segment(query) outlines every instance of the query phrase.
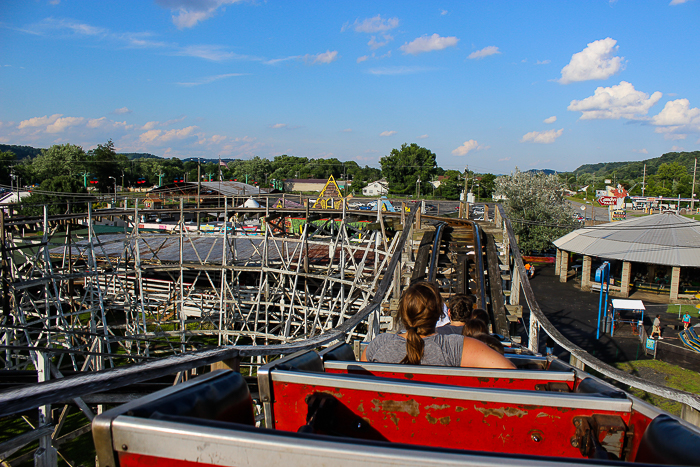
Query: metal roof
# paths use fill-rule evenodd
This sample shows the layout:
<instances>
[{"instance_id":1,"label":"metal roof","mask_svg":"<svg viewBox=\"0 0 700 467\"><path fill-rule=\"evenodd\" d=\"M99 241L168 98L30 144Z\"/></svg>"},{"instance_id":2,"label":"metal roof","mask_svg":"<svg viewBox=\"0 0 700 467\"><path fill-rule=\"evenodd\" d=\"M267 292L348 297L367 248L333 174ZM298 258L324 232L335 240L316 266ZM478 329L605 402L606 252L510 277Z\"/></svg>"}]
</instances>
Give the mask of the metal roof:
<instances>
[{"instance_id":1,"label":"metal roof","mask_svg":"<svg viewBox=\"0 0 700 467\"><path fill-rule=\"evenodd\" d=\"M673 266L692 267L700 267L700 222L672 213L664 213L654 215L644 216L624 221L599 225L576 230L554 241L554 245L561 250L608 259Z\"/></svg>"},{"instance_id":2,"label":"metal roof","mask_svg":"<svg viewBox=\"0 0 700 467\"><path fill-rule=\"evenodd\" d=\"M257 186L250 185L242 182L232 181L214 181L210 182L201 182L202 189L201 192L204 195L209 192L219 193L224 196L231 197L247 196L261 194L266 194L270 191L267 189L262 189ZM167 184L153 189L149 192L156 193L177 193L178 190L197 191L198 182L184 182L180 183Z\"/></svg>"}]
</instances>

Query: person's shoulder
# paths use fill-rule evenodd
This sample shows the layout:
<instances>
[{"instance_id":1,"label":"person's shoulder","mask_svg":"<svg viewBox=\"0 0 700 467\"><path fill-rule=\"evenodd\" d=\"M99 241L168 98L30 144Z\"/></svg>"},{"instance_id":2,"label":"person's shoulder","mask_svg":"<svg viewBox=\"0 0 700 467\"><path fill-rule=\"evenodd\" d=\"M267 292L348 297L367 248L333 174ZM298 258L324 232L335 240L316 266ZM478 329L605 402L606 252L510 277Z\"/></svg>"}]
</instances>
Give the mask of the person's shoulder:
<instances>
[{"instance_id":1,"label":"person's shoulder","mask_svg":"<svg viewBox=\"0 0 700 467\"><path fill-rule=\"evenodd\" d=\"M462 345L464 340L464 336L460 334L440 334L436 335L443 344L455 346L458 345Z\"/></svg>"},{"instance_id":2,"label":"person's shoulder","mask_svg":"<svg viewBox=\"0 0 700 467\"><path fill-rule=\"evenodd\" d=\"M376 336L371 342L372 343L381 344L391 340L393 340L397 338L397 334L387 333L381 333Z\"/></svg>"}]
</instances>

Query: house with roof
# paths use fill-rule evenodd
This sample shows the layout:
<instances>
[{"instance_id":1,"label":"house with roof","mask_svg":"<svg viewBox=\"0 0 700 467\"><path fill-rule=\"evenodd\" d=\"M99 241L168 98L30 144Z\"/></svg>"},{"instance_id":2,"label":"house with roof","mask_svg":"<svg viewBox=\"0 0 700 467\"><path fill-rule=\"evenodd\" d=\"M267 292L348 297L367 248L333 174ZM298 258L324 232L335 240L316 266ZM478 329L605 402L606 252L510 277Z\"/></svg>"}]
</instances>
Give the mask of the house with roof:
<instances>
[{"instance_id":1,"label":"house with roof","mask_svg":"<svg viewBox=\"0 0 700 467\"><path fill-rule=\"evenodd\" d=\"M362 194L365 196L378 196L387 195L389 191L388 187L388 183L385 178L380 180L372 182L362 189Z\"/></svg>"}]
</instances>

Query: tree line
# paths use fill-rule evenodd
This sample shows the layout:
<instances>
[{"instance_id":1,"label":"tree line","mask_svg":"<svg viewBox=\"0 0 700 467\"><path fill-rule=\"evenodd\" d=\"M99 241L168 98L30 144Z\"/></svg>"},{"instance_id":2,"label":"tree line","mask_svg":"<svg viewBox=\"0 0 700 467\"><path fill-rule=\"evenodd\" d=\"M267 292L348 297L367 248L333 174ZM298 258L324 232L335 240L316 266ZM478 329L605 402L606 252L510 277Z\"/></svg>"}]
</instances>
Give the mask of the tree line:
<instances>
[{"instance_id":1,"label":"tree line","mask_svg":"<svg viewBox=\"0 0 700 467\"><path fill-rule=\"evenodd\" d=\"M394 149L379 161L381 168L361 167L356 161L341 161L336 158L318 159L286 155L277 156L270 160L258 156L244 160L236 159L221 164L218 160L164 158L150 155L118 154L111 140L88 151L77 145L69 144L56 145L40 150L22 146L11 146L21 150L23 157L19 158L12 150L0 152L0 185L40 186L42 192L86 192L89 187L101 192L113 192L116 186L128 187L141 186L148 187L184 181L196 182L199 175L203 181L234 180L266 188L282 188L282 181L288 179L327 179L331 175L337 180L351 180L351 190L358 194L369 183L385 178L388 182L390 194L429 196L457 200L465 186L480 198L490 198L494 188L495 175L442 169L437 166L435 153L414 143L402 145L400 149ZM429 182L441 179L437 188Z\"/></svg>"}]
</instances>

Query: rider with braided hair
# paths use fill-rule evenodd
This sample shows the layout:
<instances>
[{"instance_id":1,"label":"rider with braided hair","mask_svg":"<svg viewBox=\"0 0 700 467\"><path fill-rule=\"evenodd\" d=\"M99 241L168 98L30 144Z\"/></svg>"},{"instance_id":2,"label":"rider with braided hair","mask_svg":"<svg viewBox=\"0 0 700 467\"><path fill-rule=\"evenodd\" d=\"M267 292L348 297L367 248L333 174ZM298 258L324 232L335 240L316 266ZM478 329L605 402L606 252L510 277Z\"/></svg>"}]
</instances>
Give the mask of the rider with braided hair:
<instances>
[{"instance_id":1,"label":"rider with braided hair","mask_svg":"<svg viewBox=\"0 0 700 467\"><path fill-rule=\"evenodd\" d=\"M457 334L444 335L435 333L436 324L443 312L443 302L437 287L431 283L421 282L411 285L401 296L398 310L401 321L406 332L399 334L384 333L379 335L367 346L362 356L363 361L449 366L456 366L490 368L515 368L511 362L480 341Z\"/></svg>"}]
</instances>

